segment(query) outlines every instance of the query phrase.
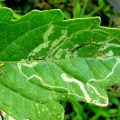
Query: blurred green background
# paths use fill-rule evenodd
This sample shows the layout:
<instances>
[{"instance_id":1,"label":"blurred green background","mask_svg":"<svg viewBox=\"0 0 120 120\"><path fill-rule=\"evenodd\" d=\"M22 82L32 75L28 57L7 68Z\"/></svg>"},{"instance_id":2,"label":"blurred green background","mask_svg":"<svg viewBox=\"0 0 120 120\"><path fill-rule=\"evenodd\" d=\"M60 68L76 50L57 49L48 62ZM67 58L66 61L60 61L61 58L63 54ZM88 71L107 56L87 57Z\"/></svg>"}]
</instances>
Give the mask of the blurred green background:
<instances>
[{"instance_id":1,"label":"blurred green background","mask_svg":"<svg viewBox=\"0 0 120 120\"><path fill-rule=\"evenodd\" d=\"M111 27L120 27L120 0L0 0L0 7L5 6L6 6L13 9L14 11L14 18L19 18L28 12L35 9L41 10L56 9L60 9L63 11L65 19L75 18L79 18L96 16L100 16L102 20L101 25ZM67 102L61 102L65 109L65 119L63 120L120 120L120 87L116 85L113 86L107 89L110 103L109 103L108 107L100 107L88 104L83 102L72 101L65 103Z\"/></svg>"}]
</instances>

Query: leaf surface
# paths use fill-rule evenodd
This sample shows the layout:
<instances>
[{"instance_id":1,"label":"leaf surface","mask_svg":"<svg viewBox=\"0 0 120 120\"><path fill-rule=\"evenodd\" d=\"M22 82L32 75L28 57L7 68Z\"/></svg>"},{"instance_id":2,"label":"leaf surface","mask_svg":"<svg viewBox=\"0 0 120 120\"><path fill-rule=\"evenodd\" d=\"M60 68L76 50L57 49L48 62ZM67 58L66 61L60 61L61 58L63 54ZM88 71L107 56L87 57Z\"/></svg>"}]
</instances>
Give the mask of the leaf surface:
<instances>
[{"instance_id":1,"label":"leaf surface","mask_svg":"<svg viewBox=\"0 0 120 120\"><path fill-rule=\"evenodd\" d=\"M100 24L100 18L97 17L93 18L85 18L69 20L63 20L63 16L60 10L36 11L36 10L29 13L17 20L12 19L12 11L7 8L1 8L0 11L0 79L0 108L15 119L20 120L24 119L37 120L63 120L64 116L64 111L63 107L59 102L64 101L76 100L94 104L100 106L108 106L108 97L106 91L107 87L115 84L119 84L120 82L119 76L120 72L120 61L119 56L120 44L119 40L120 36L120 30L116 29L101 27Z\"/></svg>"}]
</instances>

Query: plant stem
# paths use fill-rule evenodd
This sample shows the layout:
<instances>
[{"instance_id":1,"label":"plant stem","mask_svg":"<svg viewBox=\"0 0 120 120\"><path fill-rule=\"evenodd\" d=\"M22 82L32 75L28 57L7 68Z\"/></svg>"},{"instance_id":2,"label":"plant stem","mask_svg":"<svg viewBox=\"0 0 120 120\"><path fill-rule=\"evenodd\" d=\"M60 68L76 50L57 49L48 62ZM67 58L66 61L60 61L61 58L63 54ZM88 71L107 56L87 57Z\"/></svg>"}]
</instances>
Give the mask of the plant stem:
<instances>
[{"instance_id":1,"label":"plant stem","mask_svg":"<svg viewBox=\"0 0 120 120\"><path fill-rule=\"evenodd\" d=\"M82 17L80 16L84 15L86 7L87 7L88 0L85 0L84 4L79 17Z\"/></svg>"}]
</instances>

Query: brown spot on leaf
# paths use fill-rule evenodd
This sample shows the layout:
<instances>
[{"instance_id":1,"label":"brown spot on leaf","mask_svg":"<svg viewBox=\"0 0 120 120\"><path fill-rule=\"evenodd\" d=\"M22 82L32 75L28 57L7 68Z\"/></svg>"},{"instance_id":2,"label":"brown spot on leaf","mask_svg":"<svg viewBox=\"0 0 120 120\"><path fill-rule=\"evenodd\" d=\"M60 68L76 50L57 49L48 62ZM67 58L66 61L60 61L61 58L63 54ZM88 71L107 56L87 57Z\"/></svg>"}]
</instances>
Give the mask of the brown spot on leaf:
<instances>
[{"instance_id":1,"label":"brown spot on leaf","mask_svg":"<svg viewBox=\"0 0 120 120\"><path fill-rule=\"evenodd\" d=\"M0 75L4 74L4 72L2 71L0 71Z\"/></svg>"}]
</instances>

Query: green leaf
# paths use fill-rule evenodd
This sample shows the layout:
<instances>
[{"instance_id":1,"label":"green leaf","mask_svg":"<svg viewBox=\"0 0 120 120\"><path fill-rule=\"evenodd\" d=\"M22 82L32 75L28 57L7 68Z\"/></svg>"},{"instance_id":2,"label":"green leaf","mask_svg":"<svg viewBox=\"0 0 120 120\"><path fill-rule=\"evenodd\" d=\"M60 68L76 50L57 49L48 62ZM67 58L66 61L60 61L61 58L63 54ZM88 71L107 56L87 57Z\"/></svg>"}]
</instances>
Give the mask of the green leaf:
<instances>
[{"instance_id":1,"label":"green leaf","mask_svg":"<svg viewBox=\"0 0 120 120\"><path fill-rule=\"evenodd\" d=\"M10 22L13 16L12 14L12 10L8 8L4 8L6 7L2 8L2 10L0 7L0 22L5 23L6 21L6 23Z\"/></svg>"},{"instance_id":2,"label":"green leaf","mask_svg":"<svg viewBox=\"0 0 120 120\"><path fill-rule=\"evenodd\" d=\"M100 24L100 18L98 17L79 19L67 20L63 20L63 15L60 10L37 11L37 10L31 12L27 14L21 18L16 20L12 19L12 11L7 8L1 8L0 11L0 61L0 109L2 110L13 118L19 120L27 119L34 120L63 120L64 116L64 111L63 106L59 103L62 101L66 101L75 100L82 101L100 106L108 106L108 97L106 91L107 87L115 84L119 84L120 82L119 76L120 72L120 62L119 55L120 45L119 41L120 35L120 30L116 29L101 27ZM10 13L6 15L2 13Z\"/></svg>"}]
</instances>

